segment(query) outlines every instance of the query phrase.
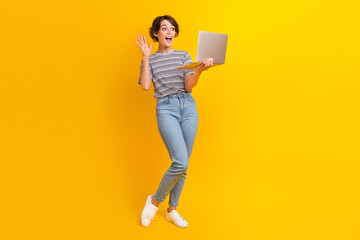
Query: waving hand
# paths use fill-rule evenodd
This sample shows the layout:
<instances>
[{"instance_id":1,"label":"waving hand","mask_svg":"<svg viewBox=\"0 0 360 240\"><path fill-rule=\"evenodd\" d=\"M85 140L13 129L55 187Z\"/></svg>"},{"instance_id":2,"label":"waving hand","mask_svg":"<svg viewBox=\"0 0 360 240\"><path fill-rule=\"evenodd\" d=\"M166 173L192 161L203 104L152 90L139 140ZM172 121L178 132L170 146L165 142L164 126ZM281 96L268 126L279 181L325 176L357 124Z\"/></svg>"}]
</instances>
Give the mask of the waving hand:
<instances>
[{"instance_id":1,"label":"waving hand","mask_svg":"<svg viewBox=\"0 0 360 240\"><path fill-rule=\"evenodd\" d=\"M138 39L139 41L138 43L135 39L135 41L139 47L140 47L144 57L149 57L151 55L152 45L151 43L149 47L148 47L146 39L144 35L138 35Z\"/></svg>"}]
</instances>

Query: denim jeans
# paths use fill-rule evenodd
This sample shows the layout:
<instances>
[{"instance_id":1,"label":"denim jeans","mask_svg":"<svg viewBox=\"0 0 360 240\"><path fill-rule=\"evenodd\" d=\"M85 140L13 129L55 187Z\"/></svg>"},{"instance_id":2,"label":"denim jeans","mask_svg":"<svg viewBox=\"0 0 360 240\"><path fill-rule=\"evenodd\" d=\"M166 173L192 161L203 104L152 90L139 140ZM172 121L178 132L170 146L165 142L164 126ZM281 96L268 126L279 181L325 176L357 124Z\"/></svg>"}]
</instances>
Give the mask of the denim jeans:
<instances>
[{"instance_id":1,"label":"denim jeans","mask_svg":"<svg viewBox=\"0 0 360 240\"><path fill-rule=\"evenodd\" d=\"M170 192L169 205L175 207L178 205L179 200L187 173L188 164L196 135L198 124L198 115L195 101L190 92L181 92L175 94L169 95L158 99L156 107L157 121L159 131L169 153L169 155L172 161L171 165L163 177L154 196L157 201L163 202Z\"/></svg>"}]
</instances>

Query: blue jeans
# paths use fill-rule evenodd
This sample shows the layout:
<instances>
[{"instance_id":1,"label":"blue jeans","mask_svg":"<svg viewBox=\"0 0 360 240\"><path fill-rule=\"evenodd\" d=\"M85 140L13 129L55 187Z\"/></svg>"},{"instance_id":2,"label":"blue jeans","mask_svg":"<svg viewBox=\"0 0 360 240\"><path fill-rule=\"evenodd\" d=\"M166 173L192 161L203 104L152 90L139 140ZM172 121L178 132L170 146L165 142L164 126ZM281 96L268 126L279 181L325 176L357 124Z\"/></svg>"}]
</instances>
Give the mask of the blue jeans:
<instances>
[{"instance_id":1,"label":"blue jeans","mask_svg":"<svg viewBox=\"0 0 360 240\"><path fill-rule=\"evenodd\" d=\"M159 131L169 153L172 163L170 167L164 175L154 196L157 201L163 202L170 192L169 205L175 208L178 204L179 200L187 173L188 164L196 135L198 124L198 115L195 101L190 92L181 92L175 94L169 95L158 99L156 107L157 121Z\"/></svg>"}]
</instances>

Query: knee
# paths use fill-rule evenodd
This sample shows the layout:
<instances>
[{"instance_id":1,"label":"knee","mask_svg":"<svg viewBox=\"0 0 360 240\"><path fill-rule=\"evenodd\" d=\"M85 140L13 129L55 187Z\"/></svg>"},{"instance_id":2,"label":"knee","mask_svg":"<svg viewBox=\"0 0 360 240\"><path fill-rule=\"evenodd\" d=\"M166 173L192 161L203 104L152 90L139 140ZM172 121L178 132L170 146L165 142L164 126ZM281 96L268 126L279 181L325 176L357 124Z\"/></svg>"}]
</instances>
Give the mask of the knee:
<instances>
[{"instance_id":1,"label":"knee","mask_svg":"<svg viewBox=\"0 0 360 240\"><path fill-rule=\"evenodd\" d=\"M178 173L181 174L187 171L188 165L188 159L185 160L184 158L184 161L177 162L175 163L174 161L173 166L174 170Z\"/></svg>"},{"instance_id":2,"label":"knee","mask_svg":"<svg viewBox=\"0 0 360 240\"><path fill-rule=\"evenodd\" d=\"M188 167L188 163L185 163L181 164L179 169L181 172L182 173L186 172Z\"/></svg>"}]
</instances>

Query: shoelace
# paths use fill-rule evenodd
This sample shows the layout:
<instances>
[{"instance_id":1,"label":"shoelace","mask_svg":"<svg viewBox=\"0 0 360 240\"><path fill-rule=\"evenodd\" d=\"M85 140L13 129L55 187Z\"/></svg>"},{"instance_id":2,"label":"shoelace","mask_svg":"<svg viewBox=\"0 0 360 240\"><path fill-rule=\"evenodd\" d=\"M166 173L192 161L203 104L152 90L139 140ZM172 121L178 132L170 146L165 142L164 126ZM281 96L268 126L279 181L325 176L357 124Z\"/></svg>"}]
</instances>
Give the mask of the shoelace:
<instances>
[{"instance_id":1,"label":"shoelace","mask_svg":"<svg viewBox=\"0 0 360 240\"><path fill-rule=\"evenodd\" d=\"M185 220L176 210L172 210L174 211L174 214L178 221L179 220L185 221Z\"/></svg>"},{"instance_id":2,"label":"shoelace","mask_svg":"<svg viewBox=\"0 0 360 240\"><path fill-rule=\"evenodd\" d=\"M149 217L152 221L154 217L156 212L156 209L152 208L151 208L148 213L147 216L148 219Z\"/></svg>"}]
</instances>

